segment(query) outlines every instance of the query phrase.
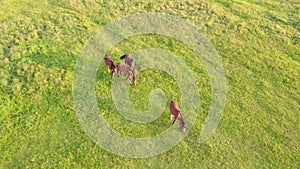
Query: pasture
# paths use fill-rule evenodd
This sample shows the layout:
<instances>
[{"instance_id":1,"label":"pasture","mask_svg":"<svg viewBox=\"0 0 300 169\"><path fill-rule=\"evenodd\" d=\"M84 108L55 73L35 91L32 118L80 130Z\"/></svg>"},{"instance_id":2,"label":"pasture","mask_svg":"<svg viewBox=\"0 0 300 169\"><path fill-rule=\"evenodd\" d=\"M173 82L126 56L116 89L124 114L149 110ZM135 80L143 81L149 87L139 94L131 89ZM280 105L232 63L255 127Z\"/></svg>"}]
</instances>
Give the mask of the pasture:
<instances>
[{"instance_id":1,"label":"pasture","mask_svg":"<svg viewBox=\"0 0 300 169\"><path fill-rule=\"evenodd\" d=\"M214 0L170 1L162 0L150 2L144 1L115 0L111 1L97 0L21 0L0 0L0 7L0 168L300 168L300 22L300 2L296 0L285 1L279 0ZM102 26L120 17L143 12L163 12L184 18L204 33L211 41L221 58L226 76L226 105L219 125L210 138L204 143L199 144L199 136L208 113L211 99L211 82L207 71L203 63L191 49L181 42L163 35L147 34L130 37L117 44L108 52L116 62L120 61L119 57L126 53L134 53L147 48L157 48L167 50L175 54L187 64L195 78L200 100L196 122L185 138L170 150L156 156L147 158L131 158L119 156L104 150L93 142L84 131L76 115L72 94L72 89L76 59L87 42ZM112 79L103 61L104 53L98 57L101 61L96 75L95 90L100 113L115 130L124 135L134 137L147 137L159 135L171 125L169 110L167 104L163 114L151 123L136 123L126 119L116 110L111 94ZM179 87L171 76L162 71L148 69L137 73L137 85L129 87L130 99L135 109L142 111L149 109L150 105L148 101L154 89L162 89L168 100L173 99L180 101ZM189 112L184 112L185 118Z\"/></svg>"}]
</instances>

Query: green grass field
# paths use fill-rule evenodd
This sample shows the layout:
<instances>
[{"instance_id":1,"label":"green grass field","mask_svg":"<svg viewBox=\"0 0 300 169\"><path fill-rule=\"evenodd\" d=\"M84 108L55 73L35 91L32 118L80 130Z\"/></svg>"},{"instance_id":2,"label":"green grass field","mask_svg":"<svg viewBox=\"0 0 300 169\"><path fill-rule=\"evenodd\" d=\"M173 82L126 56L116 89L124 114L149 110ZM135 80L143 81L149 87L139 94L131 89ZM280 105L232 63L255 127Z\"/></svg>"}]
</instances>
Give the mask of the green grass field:
<instances>
[{"instance_id":1,"label":"green grass field","mask_svg":"<svg viewBox=\"0 0 300 169\"><path fill-rule=\"evenodd\" d=\"M110 1L94 0L40 0L34 1L0 0L0 153L0 168L150 168L300 168L300 16L300 2L296 0L285 1L237 0L190 1L182 2L160 0L155 2L119 0ZM197 121L188 134L180 143L165 153L149 158L131 158L118 156L101 148L92 141L81 127L76 114L72 96L73 71L77 57L91 36L106 24L120 17L142 12L163 12L182 17L205 33L221 56L226 76L226 104L219 127L205 143L200 144L199 139L209 108L211 96L210 79L204 65L190 49L180 42L165 36L150 34L135 36L124 40L109 51L115 60L124 53L133 53L146 48L160 48L172 52L186 61L192 71L198 86L200 99ZM124 135L136 137L146 137L158 135L169 127L170 123L168 105L163 115L155 121L148 124L137 124L126 119L116 111L110 93L111 78L102 62L97 72L95 86L100 112L115 129ZM138 74L137 87L130 87L131 101L137 110L147 110L150 105L148 99L151 91L159 88L166 92L166 98L180 100L180 94L175 91L179 88L171 77L162 71L147 70Z\"/></svg>"}]
</instances>

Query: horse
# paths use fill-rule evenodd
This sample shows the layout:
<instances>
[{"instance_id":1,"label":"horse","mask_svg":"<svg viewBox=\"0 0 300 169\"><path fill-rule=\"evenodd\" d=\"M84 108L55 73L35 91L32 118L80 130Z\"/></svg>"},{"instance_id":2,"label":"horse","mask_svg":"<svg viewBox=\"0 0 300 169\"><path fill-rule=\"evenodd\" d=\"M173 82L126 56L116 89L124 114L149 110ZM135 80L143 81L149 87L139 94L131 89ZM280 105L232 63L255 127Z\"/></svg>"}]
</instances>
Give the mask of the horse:
<instances>
[{"instance_id":1,"label":"horse","mask_svg":"<svg viewBox=\"0 0 300 169\"><path fill-rule=\"evenodd\" d=\"M119 74L126 73L128 76L128 80L130 80L130 76L132 76L132 82L135 86L136 84L136 79L135 74L132 68L128 66L121 62L120 61L117 65L117 73Z\"/></svg>"},{"instance_id":2,"label":"horse","mask_svg":"<svg viewBox=\"0 0 300 169\"><path fill-rule=\"evenodd\" d=\"M122 59L120 60L125 59L125 63L131 67L132 69L134 66L134 62L132 56L131 58L129 54L125 54L121 56L120 59Z\"/></svg>"},{"instance_id":3,"label":"horse","mask_svg":"<svg viewBox=\"0 0 300 169\"><path fill-rule=\"evenodd\" d=\"M116 67L113 61L109 55L107 54L105 54L104 60L107 67L108 67L108 71L112 73L112 75L114 75Z\"/></svg>"},{"instance_id":4,"label":"horse","mask_svg":"<svg viewBox=\"0 0 300 169\"><path fill-rule=\"evenodd\" d=\"M186 126L184 120L183 115L181 111L178 106L178 104L174 101L170 101L170 115L171 113L170 119L172 120L173 115L175 118L173 122L171 123L174 124L177 119L180 121L180 128L182 132L185 132Z\"/></svg>"}]
</instances>

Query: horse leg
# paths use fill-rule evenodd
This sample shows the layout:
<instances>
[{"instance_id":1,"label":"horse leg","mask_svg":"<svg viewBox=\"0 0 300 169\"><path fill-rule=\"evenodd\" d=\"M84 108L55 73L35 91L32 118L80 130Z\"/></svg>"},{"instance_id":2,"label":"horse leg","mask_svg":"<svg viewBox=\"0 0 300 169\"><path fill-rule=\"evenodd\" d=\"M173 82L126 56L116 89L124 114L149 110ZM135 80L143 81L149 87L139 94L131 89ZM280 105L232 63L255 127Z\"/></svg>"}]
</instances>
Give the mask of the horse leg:
<instances>
[{"instance_id":1,"label":"horse leg","mask_svg":"<svg viewBox=\"0 0 300 169\"><path fill-rule=\"evenodd\" d=\"M172 123L173 125L175 123L176 119L177 118L175 118Z\"/></svg>"},{"instance_id":2,"label":"horse leg","mask_svg":"<svg viewBox=\"0 0 300 169\"><path fill-rule=\"evenodd\" d=\"M117 68L117 74L120 75L121 75L121 71L120 68Z\"/></svg>"},{"instance_id":3,"label":"horse leg","mask_svg":"<svg viewBox=\"0 0 300 169\"><path fill-rule=\"evenodd\" d=\"M129 72L128 74L128 79L130 82L130 78L131 74Z\"/></svg>"},{"instance_id":4,"label":"horse leg","mask_svg":"<svg viewBox=\"0 0 300 169\"><path fill-rule=\"evenodd\" d=\"M112 71L112 77L113 75L113 78L115 73L113 69Z\"/></svg>"}]
</instances>

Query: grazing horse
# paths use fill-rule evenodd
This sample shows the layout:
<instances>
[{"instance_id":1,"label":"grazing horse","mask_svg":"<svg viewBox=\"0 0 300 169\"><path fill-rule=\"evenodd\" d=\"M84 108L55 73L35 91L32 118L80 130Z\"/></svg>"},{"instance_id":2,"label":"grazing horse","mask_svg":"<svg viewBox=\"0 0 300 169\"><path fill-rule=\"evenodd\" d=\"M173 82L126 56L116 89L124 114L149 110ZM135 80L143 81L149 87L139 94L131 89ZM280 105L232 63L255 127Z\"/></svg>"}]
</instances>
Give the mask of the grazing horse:
<instances>
[{"instance_id":1,"label":"grazing horse","mask_svg":"<svg viewBox=\"0 0 300 169\"><path fill-rule=\"evenodd\" d=\"M170 117L172 121L172 116L176 117L175 118L173 122L171 123L174 124L177 119L180 121L180 130L181 128L182 132L185 132L186 127L185 124L182 113L178 106L178 105L175 101L171 101L170 104L170 111L171 115Z\"/></svg>"},{"instance_id":2,"label":"grazing horse","mask_svg":"<svg viewBox=\"0 0 300 169\"><path fill-rule=\"evenodd\" d=\"M123 73L127 73L128 77L128 81L130 78L131 75L132 77L132 82L135 86L136 84L136 79L133 69L130 67L121 62L120 61L117 65L117 73L119 74Z\"/></svg>"},{"instance_id":3,"label":"grazing horse","mask_svg":"<svg viewBox=\"0 0 300 169\"><path fill-rule=\"evenodd\" d=\"M132 56L131 58L129 54L125 54L121 56L120 59L125 59L125 63L128 65L132 68L134 67L134 62L132 58Z\"/></svg>"},{"instance_id":4,"label":"grazing horse","mask_svg":"<svg viewBox=\"0 0 300 169\"><path fill-rule=\"evenodd\" d=\"M107 53L104 58L105 63L108 68L108 71L112 73L112 75L114 75L116 67L113 61L109 55Z\"/></svg>"}]
</instances>

